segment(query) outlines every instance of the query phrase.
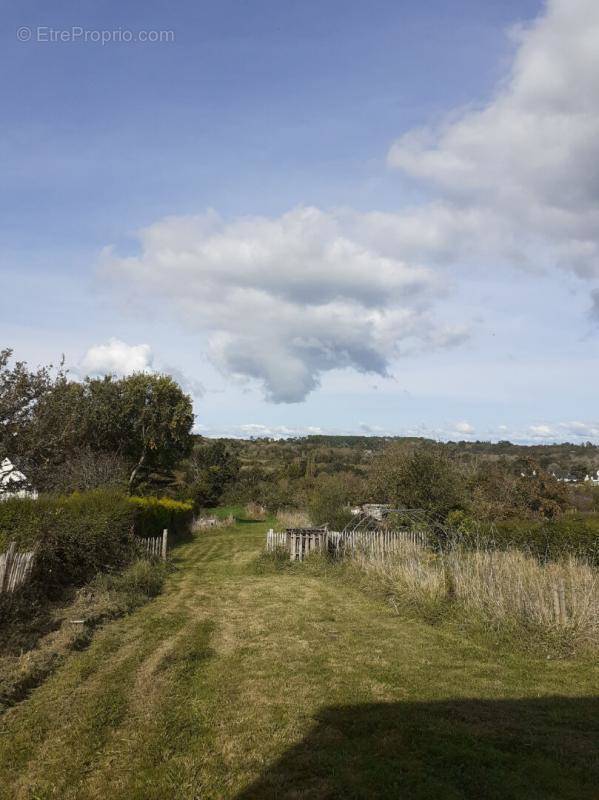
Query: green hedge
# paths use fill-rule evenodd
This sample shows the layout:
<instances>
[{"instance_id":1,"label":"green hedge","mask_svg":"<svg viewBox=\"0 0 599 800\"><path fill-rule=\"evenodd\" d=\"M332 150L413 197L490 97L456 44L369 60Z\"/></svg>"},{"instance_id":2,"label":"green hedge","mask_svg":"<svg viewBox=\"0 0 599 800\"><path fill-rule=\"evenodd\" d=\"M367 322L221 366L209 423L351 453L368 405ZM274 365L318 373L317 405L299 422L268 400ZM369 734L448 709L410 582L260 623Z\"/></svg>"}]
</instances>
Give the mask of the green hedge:
<instances>
[{"instance_id":1,"label":"green hedge","mask_svg":"<svg viewBox=\"0 0 599 800\"><path fill-rule=\"evenodd\" d=\"M599 565L599 514L567 513L553 519L537 519L510 518L490 524L475 524L470 520L464 520L459 526L461 535L465 541L474 544L488 544L502 548L513 547L525 550L543 559L555 560L568 555L573 555Z\"/></svg>"},{"instance_id":2,"label":"green hedge","mask_svg":"<svg viewBox=\"0 0 599 800\"><path fill-rule=\"evenodd\" d=\"M193 517L193 507L191 503L186 503L166 498L144 497L132 497L128 499L134 509L134 519L135 531L138 535L147 537L160 535L165 528L169 529L169 533L178 536L188 531Z\"/></svg>"},{"instance_id":3,"label":"green hedge","mask_svg":"<svg viewBox=\"0 0 599 800\"><path fill-rule=\"evenodd\" d=\"M166 499L148 498L130 498L114 491L96 490L67 496L43 496L36 500L16 498L0 502L0 552L6 549L9 542L16 541L18 550L35 548L37 553L30 589L38 596L57 597L69 586L82 584L99 572L118 570L129 563L138 552L132 533L142 536L154 536L167 528L175 534L181 534L191 521L192 510L190 505Z\"/></svg>"}]
</instances>

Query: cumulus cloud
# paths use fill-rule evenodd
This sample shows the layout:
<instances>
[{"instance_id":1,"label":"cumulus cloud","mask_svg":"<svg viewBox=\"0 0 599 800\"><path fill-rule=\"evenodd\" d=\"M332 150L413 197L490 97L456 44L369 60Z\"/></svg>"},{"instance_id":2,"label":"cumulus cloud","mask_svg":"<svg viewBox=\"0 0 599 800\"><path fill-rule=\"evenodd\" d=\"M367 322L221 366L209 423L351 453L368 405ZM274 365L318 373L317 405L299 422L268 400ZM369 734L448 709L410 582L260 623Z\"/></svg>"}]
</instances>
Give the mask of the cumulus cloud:
<instances>
[{"instance_id":1,"label":"cumulus cloud","mask_svg":"<svg viewBox=\"0 0 599 800\"><path fill-rule=\"evenodd\" d=\"M130 345L116 338L112 338L105 344L95 345L89 348L80 361L76 373L93 376L114 375L121 377L139 372L168 374L177 381L183 390L195 397L202 397L205 392L204 386L197 380L190 378L175 366L155 363L155 357L149 344Z\"/></svg>"},{"instance_id":2,"label":"cumulus cloud","mask_svg":"<svg viewBox=\"0 0 599 800\"><path fill-rule=\"evenodd\" d=\"M473 233L467 248L498 246L496 252L513 263L567 266L583 277L599 277L599 4L594 0L548 0L545 13L531 25L514 33L517 47L511 71L491 101L479 108L452 115L451 120L439 128L411 131L399 138L389 152L389 164L430 186L437 198L434 206L418 211L424 230L421 239L426 244L426 232L440 231L439 249L455 255L456 246L461 250L464 236Z\"/></svg>"},{"instance_id":3,"label":"cumulus cloud","mask_svg":"<svg viewBox=\"0 0 599 800\"><path fill-rule=\"evenodd\" d=\"M94 345L87 350L80 363L80 371L93 376L111 374L122 376L137 372L152 372L154 357L150 346L146 344L130 345L116 338L111 338L107 344Z\"/></svg>"},{"instance_id":4,"label":"cumulus cloud","mask_svg":"<svg viewBox=\"0 0 599 800\"><path fill-rule=\"evenodd\" d=\"M385 376L397 357L460 343L467 334L467 327L451 329L440 323L434 304L451 286L449 267L468 265L489 270L503 264L537 269L566 268L585 278L599 278L599 5L595 0L549 0L542 15L533 23L514 32L514 59L507 76L486 104L451 113L443 126L406 132L393 145L388 156L389 164L429 189L431 201L397 213L297 208L276 218L246 217L225 221L215 213L162 219L140 233L140 253L127 259L106 252L107 268L118 276L120 291L127 285L133 295L157 298L191 328L208 335L208 352L213 363L230 377L261 382L267 397L274 402L297 402L317 387L324 373L341 367ZM593 309L596 317L599 300L593 295Z\"/></svg>"},{"instance_id":5,"label":"cumulus cloud","mask_svg":"<svg viewBox=\"0 0 599 800\"><path fill-rule=\"evenodd\" d=\"M123 259L107 256L109 270L128 281L134 292L161 298L189 327L209 333L209 356L215 365L229 375L261 381L268 398L277 403L302 401L319 383L322 373L343 367L386 376L391 360L407 352L446 347L465 338L465 328L441 326L430 313L429 304L446 290L446 283L434 270L381 253L366 235L354 230L351 213L325 212L315 208L297 208L277 218L254 217L225 221L213 212L197 216L161 220L140 233L141 254Z\"/></svg>"}]
</instances>

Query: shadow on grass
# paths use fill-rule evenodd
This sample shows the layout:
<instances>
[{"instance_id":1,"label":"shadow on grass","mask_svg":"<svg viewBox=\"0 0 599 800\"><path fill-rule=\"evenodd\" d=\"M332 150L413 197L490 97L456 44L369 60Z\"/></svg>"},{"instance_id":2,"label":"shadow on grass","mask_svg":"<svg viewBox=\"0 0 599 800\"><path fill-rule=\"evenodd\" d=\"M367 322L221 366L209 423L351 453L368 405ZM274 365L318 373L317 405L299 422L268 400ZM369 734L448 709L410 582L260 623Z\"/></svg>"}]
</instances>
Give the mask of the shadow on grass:
<instances>
[{"instance_id":1,"label":"shadow on grass","mask_svg":"<svg viewBox=\"0 0 599 800\"><path fill-rule=\"evenodd\" d=\"M413 800L456 800L461 797L476 800L547 800L569 798L580 800L599 797L599 698L555 698L507 700L462 700L426 703L373 704L324 708L310 734L263 774L260 779L237 796L237 800L264 800L271 798L365 799L382 798Z\"/></svg>"}]
</instances>

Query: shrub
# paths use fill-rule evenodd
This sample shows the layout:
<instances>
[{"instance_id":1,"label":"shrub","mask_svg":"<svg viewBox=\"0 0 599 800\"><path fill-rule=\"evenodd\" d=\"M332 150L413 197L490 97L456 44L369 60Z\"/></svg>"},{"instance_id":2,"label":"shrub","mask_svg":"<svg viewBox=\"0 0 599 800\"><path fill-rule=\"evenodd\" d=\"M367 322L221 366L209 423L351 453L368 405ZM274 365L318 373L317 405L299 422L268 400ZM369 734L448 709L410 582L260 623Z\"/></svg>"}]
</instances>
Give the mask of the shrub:
<instances>
[{"instance_id":1,"label":"shrub","mask_svg":"<svg viewBox=\"0 0 599 800\"><path fill-rule=\"evenodd\" d=\"M0 548L4 549L9 541L15 540L19 549L37 549L30 590L37 595L52 597L58 596L66 586L82 584L97 572L122 567L134 556L134 541L131 535L134 517L133 508L125 496L109 491L96 490L92 492L55 497L47 496L35 501L24 499L12 499L0 503Z\"/></svg>"},{"instance_id":2,"label":"shrub","mask_svg":"<svg viewBox=\"0 0 599 800\"><path fill-rule=\"evenodd\" d=\"M431 445L415 447L407 447L403 444L392 444L387 447L374 463L371 478L371 489L375 497L382 502L388 502L396 506L412 509L422 509L438 519L444 519L451 511L464 508L466 503L465 484L465 477L460 467L450 459L443 448Z\"/></svg>"},{"instance_id":3,"label":"shrub","mask_svg":"<svg viewBox=\"0 0 599 800\"><path fill-rule=\"evenodd\" d=\"M456 526L461 540L470 546L485 545L502 549L515 548L521 549L543 560L557 560L569 554L599 565L599 514L566 513L559 517L548 519L529 519L518 517L512 517L492 523L479 523L464 515L458 519L457 515L452 515L451 520Z\"/></svg>"},{"instance_id":4,"label":"shrub","mask_svg":"<svg viewBox=\"0 0 599 800\"><path fill-rule=\"evenodd\" d=\"M328 524L332 530L342 530L352 517L348 506L353 502L362 485L352 474L340 473L335 475L322 474L317 477L309 500L309 516L316 525Z\"/></svg>"},{"instance_id":5,"label":"shrub","mask_svg":"<svg viewBox=\"0 0 599 800\"><path fill-rule=\"evenodd\" d=\"M66 496L43 496L36 500L15 498L0 502L0 552L5 549L10 541L15 541L19 550L36 549L36 556L31 581L22 589L33 598L58 597L67 587L81 585L100 572L121 570L137 555L133 531L141 536L157 536L166 528L175 535L180 535L189 528L192 516L192 505L167 499L128 497L118 492L106 490L95 490Z\"/></svg>"},{"instance_id":6,"label":"shrub","mask_svg":"<svg viewBox=\"0 0 599 800\"><path fill-rule=\"evenodd\" d=\"M180 536L189 530L193 517L193 504L174 500L169 498L141 497L133 496L128 499L134 510L134 528L137 535L150 537L160 535L165 528L169 529L169 534Z\"/></svg>"}]
</instances>

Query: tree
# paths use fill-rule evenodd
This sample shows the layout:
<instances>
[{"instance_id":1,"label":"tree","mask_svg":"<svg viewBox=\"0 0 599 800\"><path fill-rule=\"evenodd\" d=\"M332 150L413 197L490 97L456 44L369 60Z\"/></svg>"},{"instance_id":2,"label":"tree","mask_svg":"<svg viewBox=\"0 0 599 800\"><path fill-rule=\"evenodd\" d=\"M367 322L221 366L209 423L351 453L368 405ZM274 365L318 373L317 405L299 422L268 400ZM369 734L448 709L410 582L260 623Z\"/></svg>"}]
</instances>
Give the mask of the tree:
<instances>
[{"instance_id":1,"label":"tree","mask_svg":"<svg viewBox=\"0 0 599 800\"><path fill-rule=\"evenodd\" d=\"M171 470L180 460L188 455L192 446L191 431L194 419L192 401L170 376L137 373L117 381L119 385L116 428L124 433L120 451L124 457L130 460L133 466L129 479L129 492L133 492L140 479L152 469Z\"/></svg>"},{"instance_id":2,"label":"tree","mask_svg":"<svg viewBox=\"0 0 599 800\"><path fill-rule=\"evenodd\" d=\"M17 462L36 486L43 487L48 475L56 464L64 461L65 454L78 443L81 393L79 385L68 381L67 374L62 365L55 372L50 365L31 371L25 363L18 361L11 365L12 350L6 349L0 352L0 453Z\"/></svg>"},{"instance_id":3,"label":"tree","mask_svg":"<svg viewBox=\"0 0 599 800\"><path fill-rule=\"evenodd\" d=\"M444 519L450 511L461 509L465 506L465 476L461 470L446 454L440 446L430 445L410 447L400 444L393 444L388 446L374 462L371 477L371 485L374 496L380 501L390 503L395 506L424 510L439 518Z\"/></svg>"},{"instance_id":4,"label":"tree","mask_svg":"<svg viewBox=\"0 0 599 800\"><path fill-rule=\"evenodd\" d=\"M211 507L217 505L225 490L229 486L237 479L240 468L240 464L236 454L228 450L224 442L220 441L216 441L199 445L193 451L187 465L187 478L191 486L195 507L199 508L203 506Z\"/></svg>"},{"instance_id":5,"label":"tree","mask_svg":"<svg viewBox=\"0 0 599 800\"><path fill-rule=\"evenodd\" d=\"M100 481L112 462L129 469L128 490L133 491L150 472L171 470L191 449L191 430L194 420L191 400L169 376L139 373L120 379L111 376L79 382L70 380L62 366L55 372L50 366L31 371L24 362L11 363L12 350L0 350L0 454L16 460L38 489L55 488L58 483L65 486L73 472L66 465L71 462L86 466L86 482ZM94 454L113 456L115 460L94 458Z\"/></svg>"},{"instance_id":6,"label":"tree","mask_svg":"<svg viewBox=\"0 0 599 800\"><path fill-rule=\"evenodd\" d=\"M320 525L328 523L333 530L341 530L352 518L349 505L359 503L363 500L364 488L363 481L352 473L339 473L332 475L321 473L314 480L314 484L309 496L309 511L310 517L315 524Z\"/></svg>"}]
</instances>

